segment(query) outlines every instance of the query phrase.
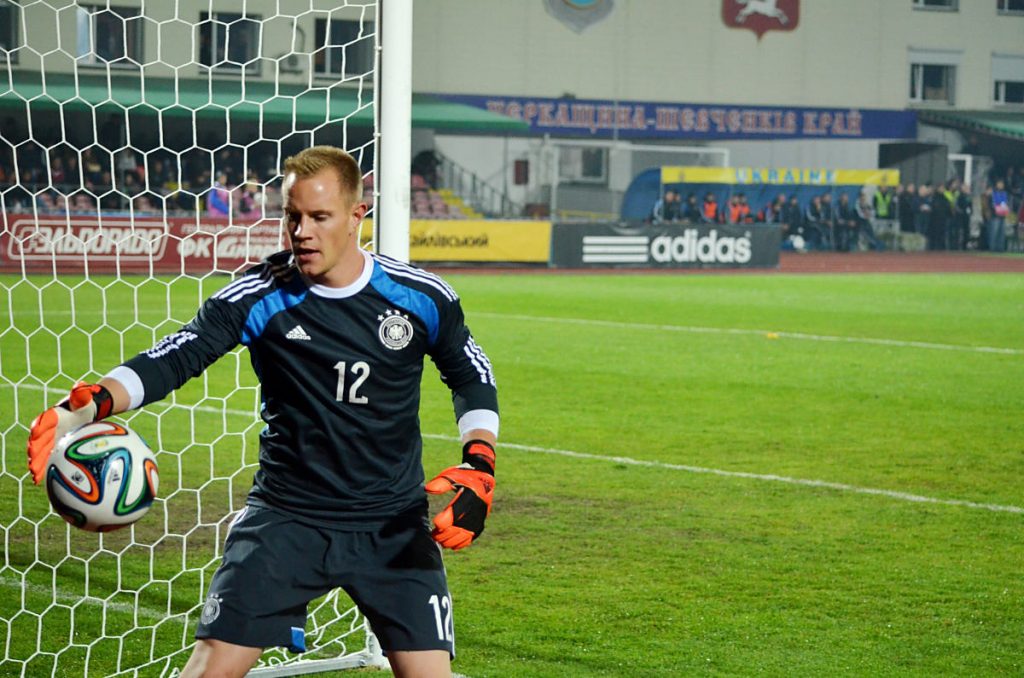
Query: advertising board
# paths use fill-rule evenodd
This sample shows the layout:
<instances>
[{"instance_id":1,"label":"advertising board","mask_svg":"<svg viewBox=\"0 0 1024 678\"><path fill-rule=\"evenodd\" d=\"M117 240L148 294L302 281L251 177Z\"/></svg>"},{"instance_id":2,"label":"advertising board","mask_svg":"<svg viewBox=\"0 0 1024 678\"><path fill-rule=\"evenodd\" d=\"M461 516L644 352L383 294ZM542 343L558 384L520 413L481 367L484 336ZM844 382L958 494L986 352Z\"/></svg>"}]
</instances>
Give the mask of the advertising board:
<instances>
[{"instance_id":1,"label":"advertising board","mask_svg":"<svg viewBox=\"0 0 1024 678\"><path fill-rule=\"evenodd\" d=\"M778 224L731 225L727 224L582 224L554 224L552 233L551 264L557 267L722 268L773 267L778 265L782 230Z\"/></svg>"}]
</instances>

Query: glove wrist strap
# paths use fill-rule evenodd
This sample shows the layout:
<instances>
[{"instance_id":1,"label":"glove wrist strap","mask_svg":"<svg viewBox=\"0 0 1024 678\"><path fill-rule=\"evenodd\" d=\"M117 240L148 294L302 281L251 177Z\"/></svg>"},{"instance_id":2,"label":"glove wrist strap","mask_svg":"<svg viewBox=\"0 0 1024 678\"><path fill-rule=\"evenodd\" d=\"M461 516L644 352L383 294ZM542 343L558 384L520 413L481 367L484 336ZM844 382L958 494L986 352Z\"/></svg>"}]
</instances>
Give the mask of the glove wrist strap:
<instances>
[{"instance_id":1,"label":"glove wrist strap","mask_svg":"<svg viewBox=\"0 0 1024 678\"><path fill-rule=\"evenodd\" d=\"M464 444L462 462L471 465L475 470L487 473L493 476L495 474L496 458L495 448L487 441L475 439L469 441Z\"/></svg>"},{"instance_id":2,"label":"glove wrist strap","mask_svg":"<svg viewBox=\"0 0 1024 678\"><path fill-rule=\"evenodd\" d=\"M106 418L110 416L113 408L113 399L108 389L101 385L96 384L89 386L93 396L93 401L96 406L96 413L94 421L98 421Z\"/></svg>"}]
</instances>

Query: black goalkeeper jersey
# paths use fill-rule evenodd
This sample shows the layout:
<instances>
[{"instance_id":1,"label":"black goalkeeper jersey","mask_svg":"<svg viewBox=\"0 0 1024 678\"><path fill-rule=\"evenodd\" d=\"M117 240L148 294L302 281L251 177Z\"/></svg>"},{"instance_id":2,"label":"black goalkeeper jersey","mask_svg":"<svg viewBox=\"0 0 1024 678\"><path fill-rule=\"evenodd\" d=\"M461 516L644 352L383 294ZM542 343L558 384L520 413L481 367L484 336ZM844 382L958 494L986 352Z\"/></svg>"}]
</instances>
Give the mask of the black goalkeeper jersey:
<instances>
[{"instance_id":1,"label":"black goalkeeper jersey","mask_svg":"<svg viewBox=\"0 0 1024 678\"><path fill-rule=\"evenodd\" d=\"M194 320L123 365L139 376L132 405L143 405L163 398L240 343L249 349L252 365L261 383L262 417L267 424L260 437L260 460L249 502L283 509L316 522L367 530L425 500L418 412L424 355L432 358L453 395L456 418L485 411L498 413L495 382L489 361L466 327L458 296L441 278L393 259L367 253L363 273L355 283L342 289L315 285L298 273L289 251L273 255L205 301Z\"/></svg>"}]
</instances>

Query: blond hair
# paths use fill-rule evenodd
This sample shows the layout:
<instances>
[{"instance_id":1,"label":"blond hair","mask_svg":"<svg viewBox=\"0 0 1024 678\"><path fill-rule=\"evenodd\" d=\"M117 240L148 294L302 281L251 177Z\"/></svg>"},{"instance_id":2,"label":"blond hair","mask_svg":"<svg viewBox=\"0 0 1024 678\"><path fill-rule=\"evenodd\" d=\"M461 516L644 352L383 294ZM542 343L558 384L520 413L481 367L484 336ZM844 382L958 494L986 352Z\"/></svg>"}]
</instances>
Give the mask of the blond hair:
<instances>
[{"instance_id":1,"label":"blond hair","mask_svg":"<svg viewBox=\"0 0 1024 678\"><path fill-rule=\"evenodd\" d=\"M348 153L342 149L333 146L321 145L307 148L285 159L282 172L286 181L285 189L286 193L288 188L287 184L293 183L294 179L307 178L327 169L333 169L337 174L342 191L353 196L355 202L361 201L363 192L362 174L358 162Z\"/></svg>"}]
</instances>

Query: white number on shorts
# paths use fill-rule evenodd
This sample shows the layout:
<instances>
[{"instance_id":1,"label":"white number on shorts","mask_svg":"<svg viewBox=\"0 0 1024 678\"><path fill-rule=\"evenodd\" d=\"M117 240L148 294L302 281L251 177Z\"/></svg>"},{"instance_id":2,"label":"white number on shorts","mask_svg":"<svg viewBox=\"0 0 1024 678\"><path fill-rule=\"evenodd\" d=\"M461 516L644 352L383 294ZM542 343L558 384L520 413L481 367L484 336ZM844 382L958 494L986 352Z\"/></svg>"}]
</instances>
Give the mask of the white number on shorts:
<instances>
[{"instance_id":1,"label":"white number on shorts","mask_svg":"<svg viewBox=\"0 0 1024 678\"><path fill-rule=\"evenodd\" d=\"M452 608L449 596L438 597L437 595L432 595L427 603L433 607L435 619L439 640L453 642ZM445 609L444 619L442 622L442 608Z\"/></svg>"},{"instance_id":2,"label":"white number on shorts","mask_svg":"<svg viewBox=\"0 0 1024 678\"><path fill-rule=\"evenodd\" d=\"M347 399L345 390L346 380L346 374L347 362L341 361L334 366L338 373L338 378L336 392L336 400L340 402L348 402L354 404L367 404L368 400L366 396L358 394L358 390L370 375L370 367L366 362L362 361L357 362L352 365L351 371L356 377L347 393Z\"/></svg>"}]
</instances>

